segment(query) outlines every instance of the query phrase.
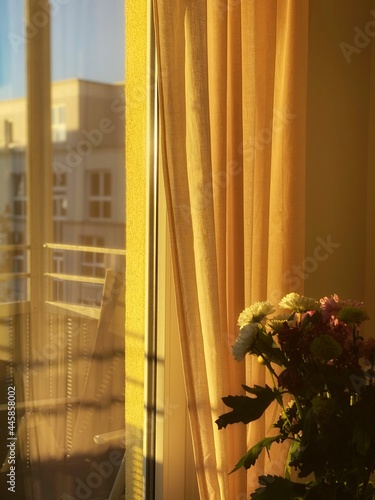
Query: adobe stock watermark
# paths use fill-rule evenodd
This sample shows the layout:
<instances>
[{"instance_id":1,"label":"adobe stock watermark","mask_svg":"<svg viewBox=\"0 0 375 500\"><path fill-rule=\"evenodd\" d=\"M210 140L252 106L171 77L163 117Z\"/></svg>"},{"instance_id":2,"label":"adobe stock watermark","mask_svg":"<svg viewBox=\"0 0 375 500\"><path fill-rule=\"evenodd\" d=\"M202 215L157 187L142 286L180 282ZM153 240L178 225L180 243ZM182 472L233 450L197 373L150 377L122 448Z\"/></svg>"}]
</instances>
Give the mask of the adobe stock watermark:
<instances>
[{"instance_id":1,"label":"adobe stock watermark","mask_svg":"<svg viewBox=\"0 0 375 500\"><path fill-rule=\"evenodd\" d=\"M332 242L332 236L328 235L325 239L319 236L316 240L317 244L312 255L306 257L300 265L293 265L291 269L286 272L283 277L284 280L290 289L297 289L301 286L301 282L307 280L318 268L320 263L325 261L333 254L336 249L340 248L341 243Z\"/></svg>"},{"instance_id":2,"label":"adobe stock watermark","mask_svg":"<svg viewBox=\"0 0 375 500\"><path fill-rule=\"evenodd\" d=\"M353 54L359 54L371 43L371 39L375 38L375 9L370 11L371 18L362 29L356 25L353 29L355 33L352 43L344 42L344 41L339 44L341 50L346 60L349 65L351 63Z\"/></svg>"},{"instance_id":3,"label":"adobe stock watermark","mask_svg":"<svg viewBox=\"0 0 375 500\"><path fill-rule=\"evenodd\" d=\"M66 172L70 172L82 164L83 159L91 155L93 151L103 143L105 137L113 133L116 129L116 123L110 118L104 117L98 121L97 126L89 130L85 129L81 131L82 138L74 146L68 145L65 146L66 155L63 161L54 160L52 164L54 172L58 175ZM121 115L117 118L122 121L125 119L125 99L124 96L121 98L117 98L112 101L110 108L113 114L117 114L121 113Z\"/></svg>"},{"instance_id":4,"label":"adobe stock watermark","mask_svg":"<svg viewBox=\"0 0 375 500\"><path fill-rule=\"evenodd\" d=\"M48 24L50 16L53 17L59 13L61 5L66 5L72 0L49 0L49 2L41 0L39 2L40 9L33 13L29 23L25 18L21 33L10 32L7 36L13 50L17 53L19 52L21 46L25 45L27 40L29 40L35 37L41 28L43 28Z\"/></svg>"},{"instance_id":5,"label":"adobe stock watermark","mask_svg":"<svg viewBox=\"0 0 375 500\"><path fill-rule=\"evenodd\" d=\"M16 369L18 374L22 375L26 372L41 372L47 368L50 363L57 362L61 353L66 350L70 342L74 340L82 334L82 325L78 322L72 322L68 321L62 329L54 330L53 334L49 342L43 345L40 351L33 347L31 354L32 360L29 365L22 363L17 365ZM117 299L124 289L125 285L124 280L124 275L125 271L124 268L116 274L114 285L107 295L104 289L100 291L101 297L101 301L103 306L109 305L112 301ZM98 319L89 319L86 324L86 329L97 329Z\"/></svg>"},{"instance_id":6,"label":"adobe stock watermark","mask_svg":"<svg viewBox=\"0 0 375 500\"><path fill-rule=\"evenodd\" d=\"M190 204L179 204L178 209L185 222L190 222L193 212L201 212L206 209L211 201L214 197L215 187L223 189L226 188L230 180L243 172L243 162L235 159L227 162L226 169L221 171L212 173L207 180L199 192L199 198L192 200ZM259 129L255 135L249 135L238 145L237 150L238 155L243 157L245 160L253 157L256 151L262 151L271 145L276 136L280 133L295 119L297 115L285 109L275 109L272 117L269 122L268 126Z\"/></svg>"},{"instance_id":7,"label":"adobe stock watermark","mask_svg":"<svg viewBox=\"0 0 375 500\"><path fill-rule=\"evenodd\" d=\"M7 393L8 414L7 412L8 428L7 446L8 452L7 463L9 467L9 471L7 473L7 478L8 490L12 493L16 493L16 443L17 439L16 432L16 389L14 385L12 386L8 386Z\"/></svg>"},{"instance_id":8,"label":"adobe stock watermark","mask_svg":"<svg viewBox=\"0 0 375 500\"><path fill-rule=\"evenodd\" d=\"M354 374L350 375L350 381L354 390L356 394L360 395L363 389L371 384L373 384L374 378L374 372L372 369L372 373L368 374L370 373L365 372L363 376L358 375Z\"/></svg>"},{"instance_id":9,"label":"adobe stock watermark","mask_svg":"<svg viewBox=\"0 0 375 500\"><path fill-rule=\"evenodd\" d=\"M312 254L304 258L301 264L297 265L295 264L283 274L283 281L287 287L291 291L300 289L304 281L305 281L313 274L317 271L321 263L326 261L337 249L341 247L341 243L333 241L332 236L328 235L324 238L320 236L316 238L316 245ZM281 290L274 290L269 298L270 302L278 302L281 298L283 294Z\"/></svg>"},{"instance_id":10,"label":"adobe stock watermark","mask_svg":"<svg viewBox=\"0 0 375 500\"><path fill-rule=\"evenodd\" d=\"M375 385L375 367L374 363L365 358L361 362L362 368L362 374L359 375L354 373L350 375L350 379L354 392L359 396L364 389L364 388Z\"/></svg>"},{"instance_id":11,"label":"adobe stock watermark","mask_svg":"<svg viewBox=\"0 0 375 500\"><path fill-rule=\"evenodd\" d=\"M279 109L275 108L273 111L273 115L269 122L268 126L257 130L256 134L245 138L238 148L240 153L245 157L252 156L257 151L263 151L267 145L271 144L277 134L283 130L295 119L297 115L285 109Z\"/></svg>"},{"instance_id":12,"label":"adobe stock watermark","mask_svg":"<svg viewBox=\"0 0 375 500\"><path fill-rule=\"evenodd\" d=\"M91 461L91 465L94 470L87 475L84 479L77 477L75 479L75 487L74 496L67 493L61 495L60 500L87 500L91 498L95 491L101 487L104 481L110 478L115 473L116 473L122 462L123 455L124 454L117 450L113 450L109 455L108 460L104 460L98 464L94 461Z\"/></svg>"},{"instance_id":13,"label":"adobe stock watermark","mask_svg":"<svg viewBox=\"0 0 375 500\"><path fill-rule=\"evenodd\" d=\"M210 175L206 182L204 183L199 195L199 199L192 200L190 204L178 204L178 211L185 223L191 222L193 212L200 213L206 209L214 197L214 185L219 188L226 188L230 178L236 176L242 172L242 164L235 159L227 164L227 167L225 171L216 172Z\"/></svg>"},{"instance_id":14,"label":"adobe stock watermark","mask_svg":"<svg viewBox=\"0 0 375 500\"><path fill-rule=\"evenodd\" d=\"M328 235L324 238L320 236L316 238L316 245L312 254L304 258L301 264L297 265L295 264L283 274L282 280L290 291L299 290L304 281L308 279L311 275L317 271L321 263L327 261L334 253L337 249L341 247L341 243L333 241L332 236ZM275 289L269 295L268 299L271 303L276 304L280 301L283 295L283 291ZM228 346L230 350L237 337L237 333L228 336Z\"/></svg>"}]
</instances>

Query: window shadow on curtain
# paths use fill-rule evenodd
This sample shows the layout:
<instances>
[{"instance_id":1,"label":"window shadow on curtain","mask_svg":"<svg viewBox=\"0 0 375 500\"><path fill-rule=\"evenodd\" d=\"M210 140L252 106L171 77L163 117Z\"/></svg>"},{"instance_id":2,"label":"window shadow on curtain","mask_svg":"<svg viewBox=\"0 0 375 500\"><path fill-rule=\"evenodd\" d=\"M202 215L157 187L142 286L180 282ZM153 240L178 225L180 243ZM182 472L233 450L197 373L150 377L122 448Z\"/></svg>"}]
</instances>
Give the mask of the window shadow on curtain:
<instances>
[{"instance_id":1,"label":"window shadow on curtain","mask_svg":"<svg viewBox=\"0 0 375 500\"><path fill-rule=\"evenodd\" d=\"M293 265L304 258L304 174L308 1L222 1L154 0L155 19L159 72L161 160L165 176L167 205L171 235L184 371L198 480L201 499L244 499L255 489L258 475L265 472L282 472L282 455L263 457L246 477L244 469L228 477L229 472L248 448L244 426L218 431L214 421L225 410L220 398L230 393L241 393L241 383L263 384L265 374L261 365L234 362L230 349L237 335L236 320L243 307L256 300L278 301L291 285L288 278ZM249 442L255 443L266 432L273 417L251 425ZM301 284L293 283L295 291L301 291Z\"/></svg>"}]
</instances>

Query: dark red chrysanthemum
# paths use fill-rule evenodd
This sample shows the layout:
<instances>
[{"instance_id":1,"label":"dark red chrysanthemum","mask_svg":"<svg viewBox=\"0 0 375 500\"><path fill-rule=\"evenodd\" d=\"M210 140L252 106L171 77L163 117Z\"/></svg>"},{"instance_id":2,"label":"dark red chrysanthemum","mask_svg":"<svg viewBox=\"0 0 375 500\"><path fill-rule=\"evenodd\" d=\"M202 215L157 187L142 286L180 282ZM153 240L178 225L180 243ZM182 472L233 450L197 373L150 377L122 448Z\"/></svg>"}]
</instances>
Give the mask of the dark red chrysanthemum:
<instances>
[{"instance_id":1,"label":"dark red chrysanthemum","mask_svg":"<svg viewBox=\"0 0 375 500\"><path fill-rule=\"evenodd\" d=\"M301 339L302 335L299 329L295 327L290 327L286 325L278 332L277 336L281 349L288 358L292 363L298 363L302 361L303 354L301 350Z\"/></svg>"},{"instance_id":2,"label":"dark red chrysanthemum","mask_svg":"<svg viewBox=\"0 0 375 500\"><path fill-rule=\"evenodd\" d=\"M278 376L279 385L284 388L288 390L290 393L297 394L303 389L303 380L300 373L296 368L292 367L288 367L280 373L279 378Z\"/></svg>"}]
</instances>

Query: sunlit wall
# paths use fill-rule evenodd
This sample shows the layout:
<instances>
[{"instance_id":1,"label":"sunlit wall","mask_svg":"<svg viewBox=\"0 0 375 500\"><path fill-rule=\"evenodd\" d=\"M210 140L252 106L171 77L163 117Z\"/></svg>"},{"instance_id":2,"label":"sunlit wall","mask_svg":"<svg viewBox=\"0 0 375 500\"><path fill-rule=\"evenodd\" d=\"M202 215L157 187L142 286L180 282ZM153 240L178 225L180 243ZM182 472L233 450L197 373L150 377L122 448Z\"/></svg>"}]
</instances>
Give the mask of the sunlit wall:
<instances>
[{"instance_id":1,"label":"sunlit wall","mask_svg":"<svg viewBox=\"0 0 375 500\"><path fill-rule=\"evenodd\" d=\"M142 500L143 486L143 457L144 377L145 313L146 253L146 125L147 82L147 0L127 0L126 5L126 170L126 298L126 389L125 393L126 439L126 500Z\"/></svg>"},{"instance_id":2,"label":"sunlit wall","mask_svg":"<svg viewBox=\"0 0 375 500\"><path fill-rule=\"evenodd\" d=\"M372 0L357 2L350 0L314 0L310 4L309 55L307 105L307 160L306 183L306 246L305 259L294 274L304 280L306 293L318 297L336 292L343 298L358 298L366 301L367 308L375 323L375 273L373 256L375 252L373 221L375 217L373 189L375 164L374 150L375 46L375 6Z\"/></svg>"}]
</instances>

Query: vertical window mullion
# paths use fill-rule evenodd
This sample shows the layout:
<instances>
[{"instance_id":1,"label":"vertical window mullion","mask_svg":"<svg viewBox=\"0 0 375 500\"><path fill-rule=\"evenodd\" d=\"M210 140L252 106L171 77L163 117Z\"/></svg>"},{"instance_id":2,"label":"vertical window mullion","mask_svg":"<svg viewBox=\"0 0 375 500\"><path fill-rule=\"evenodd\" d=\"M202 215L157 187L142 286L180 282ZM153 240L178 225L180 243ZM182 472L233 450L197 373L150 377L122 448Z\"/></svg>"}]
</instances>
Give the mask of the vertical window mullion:
<instances>
[{"instance_id":1,"label":"vertical window mullion","mask_svg":"<svg viewBox=\"0 0 375 500\"><path fill-rule=\"evenodd\" d=\"M26 0L26 20L28 27L35 27L34 36L27 38L27 107L28 141L27 164L28 231L28 239L30 246L29 270L31 276L30 280L29 293L31 309L32 332L42 332L42 314L45 297L44 274L46 264L43 258L43 245L45 241L50 241L52 234L52 206L51 141L50 50L50 17L48 11L48 0ZM44 23L38 22L38 27L35 22L40 19L42 11Z\"/></svg>"}]
</instances>

